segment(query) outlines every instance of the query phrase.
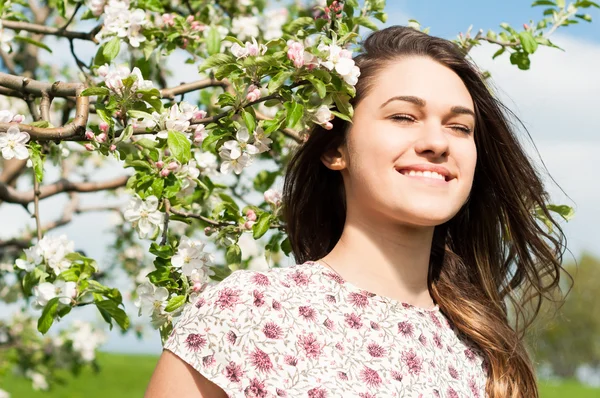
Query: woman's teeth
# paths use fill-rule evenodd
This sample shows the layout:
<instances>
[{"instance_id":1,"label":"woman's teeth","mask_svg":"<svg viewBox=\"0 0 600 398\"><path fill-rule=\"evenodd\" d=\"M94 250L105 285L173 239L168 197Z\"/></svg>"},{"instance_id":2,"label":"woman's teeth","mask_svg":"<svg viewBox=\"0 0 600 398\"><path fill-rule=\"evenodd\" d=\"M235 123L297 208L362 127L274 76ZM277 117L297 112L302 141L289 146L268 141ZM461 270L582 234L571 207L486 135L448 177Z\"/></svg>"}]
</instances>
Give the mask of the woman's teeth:
<instances>
[{"instance_id":1,"label":"woman's teeth","mask_svg":"<svg viewBox=\"0 0 600 398\"><path fill-rule=\"evenodd\" d=\"M444 176L436 172L428 171L427 171L404 170L400 172L404 175L413 176L418 176L422 177L431 178L442 180L446 180Z\"/></svg>"}]
</instances>

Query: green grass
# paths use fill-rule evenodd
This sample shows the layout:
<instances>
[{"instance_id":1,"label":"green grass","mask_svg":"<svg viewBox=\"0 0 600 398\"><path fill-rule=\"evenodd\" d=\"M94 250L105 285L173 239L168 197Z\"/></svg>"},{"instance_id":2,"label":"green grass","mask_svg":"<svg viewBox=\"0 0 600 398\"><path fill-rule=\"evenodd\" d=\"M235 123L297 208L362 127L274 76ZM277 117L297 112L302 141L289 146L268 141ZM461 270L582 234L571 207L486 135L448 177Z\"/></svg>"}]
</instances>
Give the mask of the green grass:
<instances>
[{"instance_id":1,"label":"green grass","mask_svg":"<svg viewBox=\"0 0 600 398\"><path fill-rule=\"evenodd\" d=\"M79 377L68 377L68 384L55 386L52 391L48 392L33 391L29 380L21 378L10 378L1 382L1 388L11 393L11 398L133 398L142 397L158 358L157 356L132 355L100 353L98 358L101 368L100 373L95 374L90 369L86 369ZM585 387L573 381L569 381L558 384L547 382L540 384L541 398L600 398L600 389Z\"/></svg>"}]
</instances>

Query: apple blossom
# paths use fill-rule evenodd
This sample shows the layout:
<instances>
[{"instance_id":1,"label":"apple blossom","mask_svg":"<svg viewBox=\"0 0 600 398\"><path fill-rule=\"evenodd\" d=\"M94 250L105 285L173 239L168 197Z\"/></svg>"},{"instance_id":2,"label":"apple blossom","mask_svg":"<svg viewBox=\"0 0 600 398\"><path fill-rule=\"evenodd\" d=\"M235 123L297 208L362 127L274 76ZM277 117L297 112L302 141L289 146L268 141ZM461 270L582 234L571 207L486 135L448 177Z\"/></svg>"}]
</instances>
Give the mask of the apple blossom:
<instances>
[{"instance_id":1,"label":"apple blossom","mask_svg":"<svg viewBox=\"0 0 600 398\"><path fill-rule=\"evenodd\" d=\"M144 282L137 287L136 292L138 296L134 303L135 306L139 308L139 315L151 316L155 313L162 313L166 305L169 294L168 290L163 287L158 287L158 288L149 282Z\"/></svg>"},{"instance_id":2,"label":"apple blossom","mask_svg":"<svg viewBox=\"0 0 600 398\"><path fill-rule=\"evenodd\" d=\"M250 37L255 37L259 35L259 19L255 16L241 16L233 19L231 23L231 32L237 36L240 40L244 40Z\"/></svg>"},{"instance_id":3,"label":"apple blossom","mask_svg":"<svg viewBox=\"0 0 600 398\"><path fill-rule=\"evenodd\" d=\"M343 77L346 82L347 83L353 86L357 83L360 72L359 68L355 64L355 62L352 58L352 52L342 48L336 44L326 45L322 43L317 47L319 51L328 53L326 61L321 61L321 65L330 70L334 70Z\"/></svg>"},{"instance_id":4,"label":"apple blossom","mask_svg":"<svg viewBox=\"0 0 600 398\"><path fill-rule=\"evenodd\" d=\"M209 152L200 152L196 151L194 155L197 165L197 166L204 175L210 175L216 173L218 164L218 159L213 153Z\"/></svg>"},{"instance_id":5,"label":"apple blossom","mask_svg":"<svg viewBox=\"0 0 600 398\"><path fill-rule=\"evenodd\" d=\"M43 255L42 251L38 245L36 245L29 248L23 250L26 255L26 260L20 259L16 259L15 264L18 268L22 269L28 272L32 271L36 266L42 263L43 259Z\"/></svg>"},{"instance_id":6,"label":"apple blossom","mask_svg":"<svg viewBox=\"0 0 600 398\"><path fill-rule=\"evenodd\" d=\"M330 121L335 117L332 113L327 105L321 105L317 110L314 115L316 123L322 125L325 129L330 130L334 127Z\"/></svg>"},{"instance_id":7,"label":"apple blossom","mask_svg":"<svg viewBox=\"0 0 600 398\"><path fill-rule=\"evenodd\" d=\"M246 217L248 221L256 221L257 217L256 213L252 210L251 209L246 212Z\"/></svg>"},{"instance_id":8,"label":"apple blossom","mask_svg":"<svg viewBox=\"0 0 600 398\"><path fill-rule=\"evenodd\" d=\"M174 14L167 13L163 13L161 17L164 24L168 26L174 26Z\"/></svg>"},{"instance_id":9,"label":"apple blossom","mask_svg":"<svg viewBox=\"0 0 600 398\"><path fill-rule=\"evenodd\" d=\"M28 133L20 131L16 125L11 125L6 132L0 132L0 149L2 153L2 157L8 160L15 158L20 160L27 159L29 156L28 148L24 145L29 141L30 137Z\"/></svg>"},{"instance_id":10,"label":"apple blossom","mask_svg":"<svg viewBox=\"0 0 600 398\"><path fill-rule=\"evenodd\" d=\"M287 41L288 48L287 55L288 59L292 60L296 68L301 68L304 64L304 53L305 51L304 46L302 43L291 40Z\"/></svg>"},{"instance_id":11,"label":"apple blossom","mask_svg":"<svg viewBox=\"0 0 600 398\"><path fill-rule=\"evenodd\" d=\"M223 161L220 168L221 173L226 174L233 170L238 176L242 172L245 167L249 166L252 162L252 158L246 153L242 153L240 156L233 158L231 156L230 150L226 149L222 149L219 153Z\"/></svg>"},{"instance_id":12,"label":"apple blossom","mask_svg":"<svg viewBox=\"0 0 600 398\"><path fill-rule=\"evenodd\" d=\"M244 47L240 46L238 43L234 43L231 47L231 51L234 56L239 59L244 58L250 56L264 55L267 51L267 47L262 44L259 45L254 37L252 37L252 43L246 41Z\"/></svg>"},{"instance_id":13,"label":"apple blossom","mask_svg":"<svg viewBox=\"0 0 600 398\"><path fill-rule=\"evenodd\" d=\"M266 152L270 150L270 145L274 142L270 138L265 135L264 130L260 127L258 127L253 134L254 141L253 142L254 146L259 149L258 150L260 154L261 153Z\"/></svg>"},{"instance_id":14,"label":"apple blossom","mask_svg":"<svg viewBox=\"0 0 600 398\"><path fill-rule=\"evenodd\" d=\"M264 198L266 202L272 204L276 206L279 206L281 202L282 198L282 194L278 191L273 189L270 189L264 192Z\"/></svg>"},{"instance_id":15,"label":"apple blossom","mask_svg":"<svg viewBox=\"0 0 600 398\"><path fill-rule=\"evenodd\" d=\"M84 145L85 149L88 151L94 151L95 149L95 147L90 143L88 143Z\"/></svg>"},{"instance_id":16,"label":"apple blossom","mask_svg":"<svg viewBox=\"0 0 600 398\"><path fill-rule=\"evenodd\" d=\"M163 224L163 214L158 210L159 202L156 196L152 195L143 200L138 197L132 198L127 208L124 212L124 217L127 221L132 223L137 230L140 238L148 238L155 234L158 230L162 230Z\"/></svg>"},{"instance_id":17,"label":"apple blossom","mask_svg":"<svg viewBox=\"0 0 600 398\"><path fill-rule=\"evenodd\" d=\"M160 176L163 177L169 177L167 176L171 173L170 170L169 170L165 168L160 171Z\"/></svg>"},{"instance_id":18,"label":"apple blossom","mask_svg":"<svg viewBox=\"0 0 600 398\"><path fill-rule=\"evenodd\" d=\"M106 0L89 0L86 2L92 13L93 15L97 17L103 14L104 8L106 4Z\"/></svg>"},{"instance_id":19,"label":"apple blossom","mask_svg":"<svg viewBox=\"0 0 600 398\"><path fill-rule=\"evenodd\" d=\"M28 370L25 375L32 380L34 390L48 390L49 386L45 376L38 372L33 372L35 371Z\"/></svg>"},{"instance_id":20,"label":"apple blossom","mask_svg":"<svg viewBox=\"0 0 600 398\"><path fill-rule=\"evenodd\" d=\"M264 16L265 22L263 30L264 32L263 36L266 41L277 39L283 35L282 27L286 22L288 18L289 14L288 10L284 8L280 8L278 9L273 9L266 12Z\"/></svg>"},{"instance_id":21,"label":"apple blossom","mask_svg":"<svg viewBox=\"0 0 600 398\"><path fill-rule=\"evenodd\" d=\"M68 306L77 295L77 284L74 282L57 279L54 283L44 282L34 287L33 292L36 300L33 307L42 308L52 299L59 296L59 302Z\"/></svg>"},{"instance_id":22,"label":"apple blossom","mask_svg":"<svg viewBox=\"0 0 600 398\"><path fill-rule=\"evenodd\" d=\"M109 0L108 4L104 7L104 22L102 30L96 36L97 40L102 38L116 36L120 38L127 38L132 47L139 47L140 43L144 42L146 38L141 32L143 26L148 24L145 11L141 9L129 10L129 1Z\"/></svg>"},{"instance_id":23,"label":"apple blossom","mask_svg":"<svg viewBox=\"0 0 600 398\"><path fill-rule=\"evenodd\" d=\"M171 259L171 264L176 268L181 268L182 274L189 277L193 271L204 273L207 275L211 272L203 269L212 264L212 259L210 255L202 250L205 248L203 243L199 241L192 241L184 235L176 253Z\"/></svg>"},{"instance_id":24,"label":"apple blossom","mask_svg":"<svg viewBox=\"0 0 600 398\"><path fill-rule=\"evenodd\" d=\"M89 322L84 322L80 320L73 320L73 326L74 330L68 336L71 341L72 339L72 348L81 355L82 360L89 363L95 359L95 351L106 339L106 334L100 331L94 330Z\"/></svg>"},{"instance_id":25,"label":"apple blossom","mask_svg":"<svg viewBox=\"0 0 600 398\"><path fill-rule=\"evenodd\" d=\"M20 123L24 120L24 116L20 114L16 114L14 113L10 110L0 110L0 123L9 123L13 122L16 123Z\"/></svg>"}]
</instances>

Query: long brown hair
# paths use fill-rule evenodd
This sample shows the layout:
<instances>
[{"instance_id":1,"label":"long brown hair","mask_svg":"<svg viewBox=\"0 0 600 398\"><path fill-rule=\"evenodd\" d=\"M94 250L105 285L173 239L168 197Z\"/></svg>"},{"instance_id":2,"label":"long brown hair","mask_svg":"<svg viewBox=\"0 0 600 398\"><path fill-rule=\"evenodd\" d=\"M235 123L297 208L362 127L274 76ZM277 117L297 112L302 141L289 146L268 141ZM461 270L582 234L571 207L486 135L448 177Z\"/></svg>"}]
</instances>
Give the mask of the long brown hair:
<instances>
[{"instance_id":1,"label":"long brown hair","mask_svg":"<svg viewBox=\"0 0 600 398\"><path fill-rule=\"evenodd\" d=\"M476 117L475 145L479 154L469 200L450 221L435 227L430 259L428 286L434 301L455 326L481 349L487 362L488 376L486 390L489 397L538 397L535 371L523 342L524 333L539 311L542 299L557 290L562 270L561 263L566 241L565 235L548 209L548 196L540 176L517 138L508 117L516 117L494 96L480 72L454 43L406 27L394 26L371 34L364 42L362 51L354 58L361 71L352 103L356 106L367 94L376 74L390 63L404 56L426 56L453 70L462 80L474 101ZM293 253L298 263L322 258L332 250L342 234L346 215L345 195L341 174L324 166L320 158L323 153L344 143L348 123L336 117L331 131L316 125L306 142L300 146L288 165L283 192L284 216ZM552 233L536 219L535 212L542 213L553 226Z\"/></svg>"}]
</instances>

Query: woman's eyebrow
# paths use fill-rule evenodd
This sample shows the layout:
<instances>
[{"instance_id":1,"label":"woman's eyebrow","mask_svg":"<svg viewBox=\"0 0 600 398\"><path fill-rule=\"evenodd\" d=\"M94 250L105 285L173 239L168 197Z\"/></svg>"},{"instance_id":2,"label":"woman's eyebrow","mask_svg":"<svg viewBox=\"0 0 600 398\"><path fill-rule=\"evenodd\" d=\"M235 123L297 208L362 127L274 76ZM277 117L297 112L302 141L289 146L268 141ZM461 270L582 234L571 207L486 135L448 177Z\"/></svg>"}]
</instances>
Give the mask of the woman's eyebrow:
<instances>
[{"instance_id":1,"label":"woman's eyebrow","mask_svg":"<svg viewBox=\"0 0 600 398\"><path fill-rule=\"evenodd\" d=\"M379 108L382 108L392 101L403 101L412 103L420 107L425 107L427 102L423 99L415 96L394 96L389 99L382 104ZM475 113L471 109L461 106L453 106L450 111L451 113L456 114L467 114L471 115L475 118Z\"/></svg>"}]
</instances>

